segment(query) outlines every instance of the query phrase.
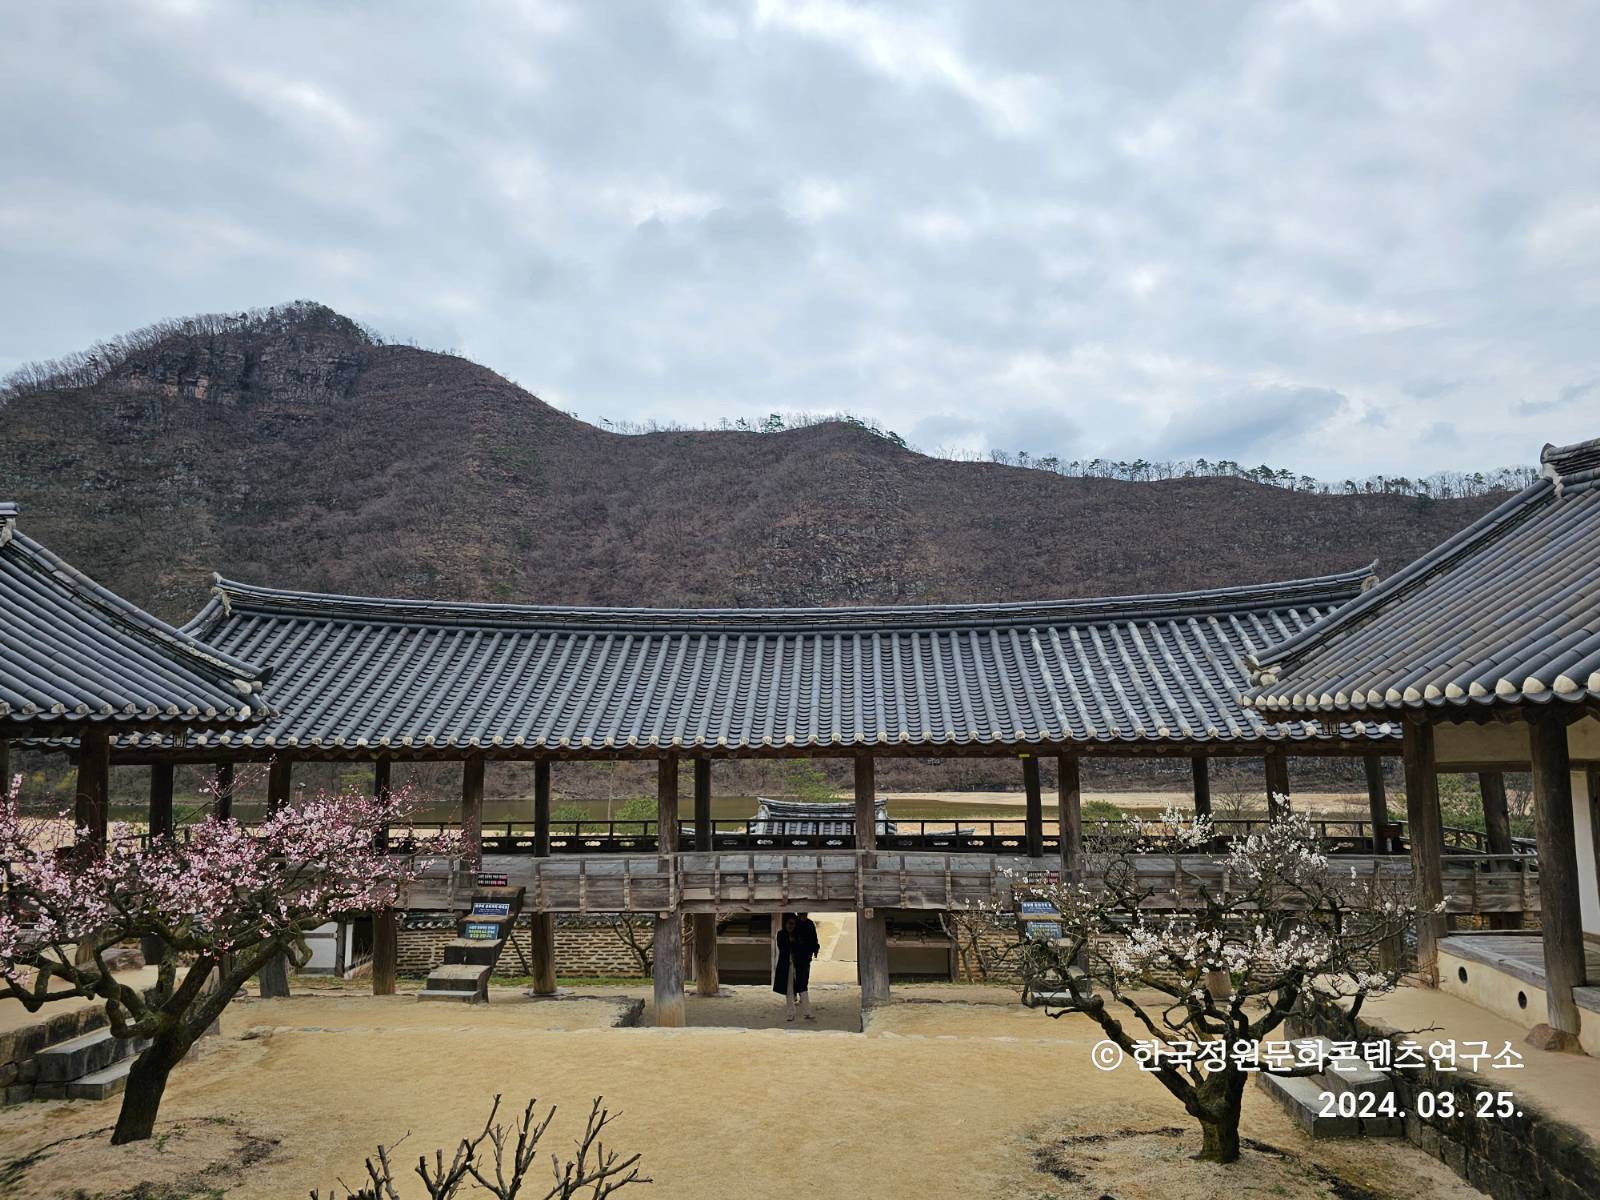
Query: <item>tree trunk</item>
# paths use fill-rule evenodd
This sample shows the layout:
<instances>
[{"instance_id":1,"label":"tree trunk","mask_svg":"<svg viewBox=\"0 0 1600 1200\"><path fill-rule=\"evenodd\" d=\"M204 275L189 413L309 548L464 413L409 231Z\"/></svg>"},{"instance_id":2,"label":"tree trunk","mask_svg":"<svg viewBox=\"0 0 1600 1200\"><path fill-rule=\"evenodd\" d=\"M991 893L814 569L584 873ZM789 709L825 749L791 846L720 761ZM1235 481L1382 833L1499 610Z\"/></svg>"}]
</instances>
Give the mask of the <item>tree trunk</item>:
<instances>
[{"instance_id":1,"label":"tree trunk","mask_svg":"<svg viewBox=\"0 0 1600 1200\"><path fill-rule=\"evenodd\" d=\"M189 1044L178 1035L168 1033L157 1036L150 1047L140 1054L130 1070L117 1122L111 1140L113 1144L124 1144L147 1139L151 1137L170 1072L189 1049Z\"/></svg>"},{"instance_id":2,"label":"tree trunk","mask_svg":"<svg viewBox=\"0 0 1600 1200\"><path fill-rule=\"evenodd\" d=\"M1240 1157L1240 1147L1238 1127L1240 1114L1235 1110L1231 1115L1226 1115L1217 1120L1201 1119L1203 1142L1201 1152L1196 1156L1197 1160L1221 1163L1233 1163Z\"/></svg>"}]
</instances>

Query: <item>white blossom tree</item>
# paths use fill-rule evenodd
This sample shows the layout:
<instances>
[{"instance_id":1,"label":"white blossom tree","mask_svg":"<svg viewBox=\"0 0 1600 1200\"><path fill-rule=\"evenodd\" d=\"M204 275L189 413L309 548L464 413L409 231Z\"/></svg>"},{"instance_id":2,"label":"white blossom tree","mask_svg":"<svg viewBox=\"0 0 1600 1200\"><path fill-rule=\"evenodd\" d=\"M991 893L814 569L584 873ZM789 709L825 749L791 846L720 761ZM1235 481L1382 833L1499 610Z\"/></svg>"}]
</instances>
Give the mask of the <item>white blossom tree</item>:
<instances>
[{"instance_id":1,"label":"white blossom tree","mask_svg":"<svg viewBox=\"0 0 1600 1200\"><path fill-rule=\"evenodd\" d=\"M312 794L276 810L252 830L228 818L212 818L186 828L182 837L114 838L101 856L90 851L84 831L68 843L69 822L24 819L19 813L20 776L0 799L0 860L7 880L0 902L0 998L16 999L30 1011L72 997L101 999L114 1036L151 1041L132 1066L112 1142L123 1143L150 1137L169 1073L251 977L278 956L289 955L298 966L310 959L305 934L339 914L377 909L395 903L399 889L419 873L419 856L450 853L454 846L442 838L405 855L388 853L379 831L405 819L411 801L404 792L375 798L354 792ZM151 938L162 947L156 984L144 991L112 975L106 952L118 943Z\"/></svg>"},{"instance_id":2,"label":"white blossom tree","mask_svg":"<svg viewBox=\"0 0 1600 1200\"><path fill-rule=\"evenodd\" d=\"M1126 836L1105 830L1090 839L1083 882L1015 883L1017 895L1047 901L1060 915L1060 936L1025 942L1024 983L1052 1017L1082 1012L1128 1056L1139 1057L1200 1125L1203 1141L1199 1159L1227 1163L1240 1157L1239 1120L1255 1047L1280 1029L1302 999L1341 1000L1352 1024L1366 998L1394 989L1401 977L1393 948L1416 917L1408 883L1330 861L1308 819L1288 811L1288 797L1279 797L1282 812L1260 831L1234 841L1219 870L1202 870L1198 856L1217 836L1210 820L1168 810L1158 822L1135 822ZM1158 843L1182 873L1181 898L1140 881L1136 858ZM1220 1042L1238 1052L1220 1057L1195 1055L1192 1046ZM1309 1074L1315 1067L1275 1068L1275 1074ZM1009 925L1012 914L995 911L996 924Z\"/></svg>"}]
</instances>

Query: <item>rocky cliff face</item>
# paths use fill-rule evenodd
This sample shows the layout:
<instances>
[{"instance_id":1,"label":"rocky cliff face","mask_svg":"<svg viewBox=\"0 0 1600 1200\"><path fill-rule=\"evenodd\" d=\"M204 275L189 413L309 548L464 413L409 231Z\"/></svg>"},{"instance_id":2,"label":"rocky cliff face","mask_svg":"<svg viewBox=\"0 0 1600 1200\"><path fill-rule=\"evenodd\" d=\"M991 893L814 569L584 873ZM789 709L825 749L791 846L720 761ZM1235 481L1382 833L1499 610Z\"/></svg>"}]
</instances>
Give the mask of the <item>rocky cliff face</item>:
<instances>
[{"instance_id":1,"label":"rocky cliff face","mask_svg":"<svg viewBox=\"0 0 1600 1200\"><path fill-rule=\"evenodd\" d=\"M0 409L0 495L22 501L27 529L107 584L169 618L184 619L203 602L211 570L249 581L323 590L546 603L796 605L1020 599L1165 590L1269 580L1350 568L1377 559L1389 571L1464 525L1493 501L1314 496L1218 478L1147 484L1068 478L1011 467L930 459L842 423L780 433L678 432L622 437L573 420L490 371L455 357L377 343L352 322L315 305L269 313L172 324L118 342L114 367L80 360L68 386L29 386Z\"/></svg>"}]
</instances>

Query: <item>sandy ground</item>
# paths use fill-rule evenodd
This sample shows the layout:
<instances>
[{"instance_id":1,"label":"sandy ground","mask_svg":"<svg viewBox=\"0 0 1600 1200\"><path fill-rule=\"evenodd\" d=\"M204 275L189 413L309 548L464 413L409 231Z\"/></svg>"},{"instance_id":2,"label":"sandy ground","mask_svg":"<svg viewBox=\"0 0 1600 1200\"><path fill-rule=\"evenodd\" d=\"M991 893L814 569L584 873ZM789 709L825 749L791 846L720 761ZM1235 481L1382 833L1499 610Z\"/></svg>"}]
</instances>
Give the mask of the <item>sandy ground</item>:
<instances>
[{"instance_id":1,"label":"sandy ground","mask_svg":"<svg viewBox=\"0 0 1600 1200\"><path fill-rule=\"evenodd\" d=\"M932 985L897 989L897 1002L872 1014L866 1035L848 1030L859 1018L853 988L819 987L820 1027L781 1027L781 1000L760 987L688 1002L691 1029L611 1028L620 999L641 989L595 989L596 998L532 1000L511 989L496 989L488 1007L427 1006L412 999L334 992L235 1003L216 1050L173 1074L158 1139L133 1147L110 1148L105 1136L118 1102L30 1103L0 1110L0 1191L9 1196L125 1195L141 1180L169 1186L144 1195L222 1194L239 1198L300 1196L341 1176L353 1183L373 1145L405 1136L404 1160L475 1131L496 1091L518 1107L530 1096L561 1105L553 1135L566 1142L597 1092L620 1114L614 1146L641 1153L655 1184L624 1195L792 1200L796 1196L971 1198L1190 1200L1217 1195L1324 1199L1335 1196L1327 1172L1378 1197L1474 1197L1444 1166L1399 1143L1312 1143L1258 1092L1247 1096L1245 1133L1268 1147L1227 1168L1189 1162L1198 1139L1179 1108L1154 1081L1128 1067L1102 1074L1087 1059L1098 1032L1082 1017L1056 1021L1022 1009L1002 990ZM419 1194L409 1179L400 1195Z\"/></svg>"}]
</instances>

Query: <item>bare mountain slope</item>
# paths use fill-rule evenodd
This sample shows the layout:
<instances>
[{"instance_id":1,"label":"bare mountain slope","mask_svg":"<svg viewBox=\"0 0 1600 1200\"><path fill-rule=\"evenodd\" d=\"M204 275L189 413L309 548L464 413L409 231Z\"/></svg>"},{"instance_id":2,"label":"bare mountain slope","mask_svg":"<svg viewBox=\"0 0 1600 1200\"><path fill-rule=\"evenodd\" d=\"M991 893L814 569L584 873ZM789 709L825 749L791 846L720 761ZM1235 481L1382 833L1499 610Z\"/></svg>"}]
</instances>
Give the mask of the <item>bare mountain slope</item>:
<instances>
[{"instance_id":1,"label":"bare mountain slope","mask_svg":"<svg viewBox=\"0 0 1600 1200\"><path fill-rule=\"evenodd\" d=\"M549 603L782 605L1017 599L1177 589L1321 573L1379 559L1387 572L1467 523L1493 500L1420 501L1395 496L1323 497L1219 478L1142 483L1060 477L1036 470L930 459L844 423L780 433L694 432L617 435L574 420L485 368L452 356L374 342L338 315L310 309L301 320L218 330L173 332L129 351L110 373L72 386L21 391L0 412L0 497L21 500L30 532L113 587L169 618L184 618L202 602L212 569L244 580L312 589Z\"/></svg>"}]
</instances>

